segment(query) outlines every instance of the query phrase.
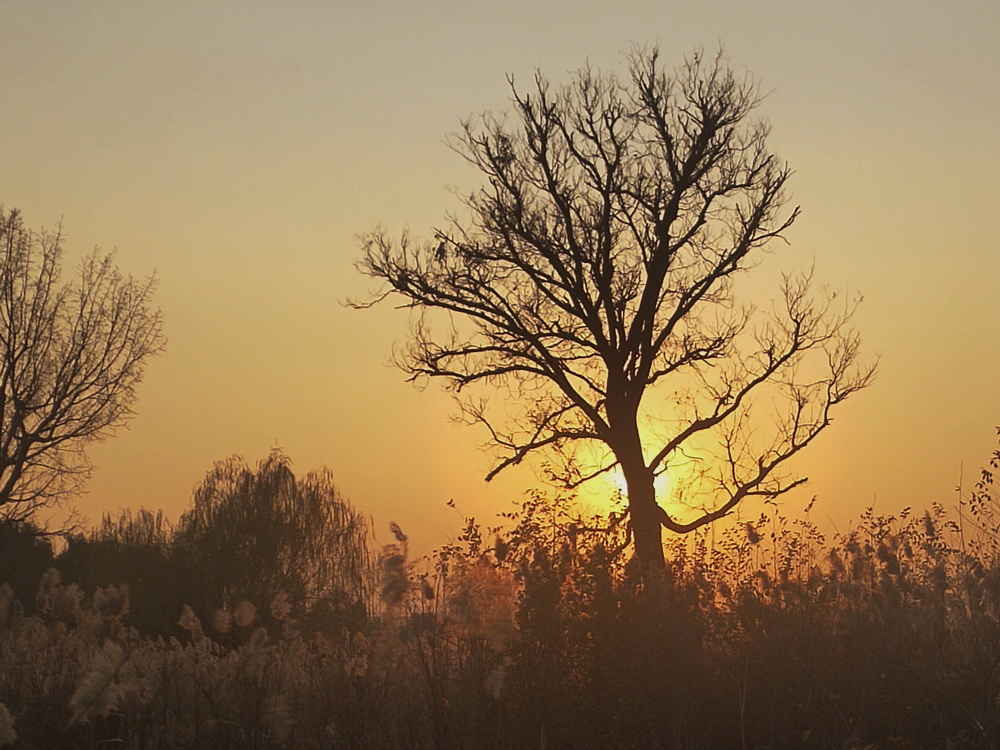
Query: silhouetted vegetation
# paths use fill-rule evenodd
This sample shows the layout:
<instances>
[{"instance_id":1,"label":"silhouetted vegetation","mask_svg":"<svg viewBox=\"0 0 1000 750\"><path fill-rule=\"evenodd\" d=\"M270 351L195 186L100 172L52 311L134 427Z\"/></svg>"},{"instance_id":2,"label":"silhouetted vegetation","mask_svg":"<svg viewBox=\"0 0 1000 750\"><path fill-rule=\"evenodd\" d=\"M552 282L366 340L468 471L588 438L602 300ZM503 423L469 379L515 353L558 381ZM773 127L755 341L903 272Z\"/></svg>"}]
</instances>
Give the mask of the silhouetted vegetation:
<instances>
[{"instance_id":1,"label":"silhouetted vegetation","mask_svg":"<svg viewBox=\"0 0 1000 750\"><path fill-rule=\"evenodd\" d=\"M26 603L33 597L42 574L51 567L53 559L53 550L50 542L36 525L28 521L19 521L8 519L0 523L0 577L12 587L12 593Z\"/></svg>"},{"instance_id":2,"label":"silhouetted vegetation","mask_svg":"<svg viewBox=\"0 0 1000 750\"><path fill-rule=\"evenodd\" d=\"M663 568L661 529L684 534L725 516L748 497L777 497L805 481L788 474L788 462L830 424L831 410L871 382L875 368L860 361L860 337L848 326L856 303L838 304L833 293L813 293L811 274L783 277L778 302L761 306L740 298L738 282L796 220L798 208L785 208L790 170L768 147L769 126L756 112L763 96L748 74L735 72L723 58L694 53L677 71L666 70L655 49L632 51L626 79L584 67L565 86L555 87L539 72L527 93L511 83L513 113L467 120L451 145L484 177L484 184L464 200L468 218L453 217L428 240L392 239L380 228L363 236L360 270L383 284L369 305L390 297L415 312L409 344L398 352L397 363L415 381L438 377L455 395L463 422L482 425L499 455L487 478L542 451L550 478L568 488L617 469L625 480L636 553L651 569ZM655 479L671 466L697 458L701 469L687 478L699 502L679 513L671 497L659 497Z\"/></svg>"},{"instance_id":3,"label":"silhouetted vegetation","mask_svg":"<svg viewBox=\"0 0 1000 750\"><path fill-rule=\"evenodd\" d=\"M532 494L494 530L470 520L460 537L425 560L409 560L407 534L393 524L393 540L370 565L381 576L377 589L350 589L344 594L366 597L363 617L310 621L310 613L325 599L299 587L299 601L280 589L255 596L240 573L225 587L211 556L188 560L212 584L179 594L216 592L219 603L197 610L183 602L170 616L177 635L162 637L142 610L162 595L145 582L168 585L160 566L180 565L174 550L192 549L159 515L143 512L107 518L81 546L66 548L26 602L6 584L0 588L0 744L15 731L21 747L94 748L117 742L135 748L717 748L996 747L1000 741L1000 515L990 467L952 515L941 506L887 516L868 510L851 530L828 541L807 518L785 519L772 504L759 516L668 542L661 576L640 575L621 516L579 517L568 498ZM238 461L220 464L197 495L201 503L233 497L270 520L267 498L286 498L299 485L283 456L272 456L253 471ZM245 540L270 544L251 523Z\"/></svg>"},{"instance_id":4,"label":"silhouetted vegetation","mask_svg":"<svg viewBox=\"0 0 1000 750\"><path fill-rule=\"evenodd\" d=\"M164 348L160 312L151 306L154 278L139 281L121 274L110 255L101 257L96 250L82 259L76 279L65 284L62 280L63 241L61 228L54 233L27 230L19 211L0 208L0 487L0 520L32 520L39 508L55 504L78 491L91 470L85 451L87 445L106 438L128 421L146 361Z\"/></svg>"},{"instance_id":5,"label":"silhouetted vegetation","mask_svg":"<svg viewBox=\"0 0 1000 750\"><path fill-rule=\"evenodd\" d=\"M296 479L287 458L276 451L253 470L237 457L218 463L195 493L192 508L182 515L173 539L173 552L187 569L189 599L186 603L205 613L215 606L231 609L246 599L268 603L281 592L298 609L297 616L309 612L341 610L361 606L360 616L364 617L369 584L368 529L365 519L340 496L328 471L314 472Z\"/></svg>"}]
</instances>

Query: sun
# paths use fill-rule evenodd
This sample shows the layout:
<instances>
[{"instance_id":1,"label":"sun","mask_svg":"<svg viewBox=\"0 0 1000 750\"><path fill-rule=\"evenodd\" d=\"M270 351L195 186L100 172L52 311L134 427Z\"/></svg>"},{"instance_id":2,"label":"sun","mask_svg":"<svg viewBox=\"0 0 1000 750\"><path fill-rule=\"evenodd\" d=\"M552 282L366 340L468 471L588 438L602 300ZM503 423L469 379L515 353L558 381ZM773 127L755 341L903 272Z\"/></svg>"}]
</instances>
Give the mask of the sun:
<instances>
[{"instance_id":1,"label":"sun","mask_svg":"<svg viewBox=\"0 0 1000 750\"><path fill-rule=\"evenodd\" d=\"M622 509L627 505L628 491L627 483L620 466L615 467L599 475L579 488L579 499L586 505L599 512ZM654 483L657 501L665 506L670 504L679 481L682 467L668 465L666 469L656 476ZM595 455L583 456L592 469L607 464L610 459L606 456Z\"/></svg>"},{"instance_id":2,"label":"sun","mask_svg":"<svg viewBox=\"0 0 1000 750\"><path fill-rule=\"evenodd\" d=\"M600 478L605 486L603 490L607 493L627 497L628 493L627 483L620 466L616 466ZM671 475L673 470L669 468L661 473L654 479L654 488L658 499L667 499L672 488Z\"/></svg>"}]
</instances>

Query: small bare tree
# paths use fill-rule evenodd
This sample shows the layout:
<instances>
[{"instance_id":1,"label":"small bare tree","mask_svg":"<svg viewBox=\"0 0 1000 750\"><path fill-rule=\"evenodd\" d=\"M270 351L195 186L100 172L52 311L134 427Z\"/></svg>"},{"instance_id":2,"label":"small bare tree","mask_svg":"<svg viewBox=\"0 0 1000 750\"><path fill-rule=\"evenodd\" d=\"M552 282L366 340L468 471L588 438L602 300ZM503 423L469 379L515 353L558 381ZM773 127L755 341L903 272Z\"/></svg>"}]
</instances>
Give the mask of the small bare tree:
<instances>
[{"instance_id":1,"label":"small bare tree","mask_svg":"<svg viewBox=\"0 0 1000 750\"><path fill-rule=\"evenodd\" d=\"M132 416L131 408L148 359L164 347L160 311L151 307L154 278L138 281L120 274L110 255L100 256L96 250L81 261L78 277L65 285L61 280L63 241L61 233L34 232L26 229L19 211L0 209L0 423L0 518L26 519L43 506L52 505L79 491L91 468L84 449L88 444L105 439Z\"/></svg>"},{"instance_id":2,"label":"small bare tree","mask_svg":"<svg viewBox=\"0 0 1000 750\"><path fill-rule=\"evenodd\" d=\"M364 307L394 294L416 312L411 342L397 359L411 378L442 378L453 389L467 421L484 424L501 453L488 478L537 450L547 450L553 475L572 486L619 466L624 477L636 555L649 566L663 565L661 527L682 534L726 515L748 496L777 497L804 481L790 476L784 466L830 423L830 410L872 380L873 367L858 364L859 338L847 325L855 303L837 306L831 295L814 297L809 277L785 277L780 302L762 308L738 303L734 283L795 220L799 209L784 209L790 170L767 149L768 124L751 116L761 100L758 85L729 68L720 55L711 60L695 53L677 72L664 72L656 49L633 52L627 81L584 68L564 87L555 90L540 73L526 95L510 81L516 122L489 114L464 123L452 146L487 177L485 186L465 200L471 219L454 218L428 242L415 245L405 233L398 242L379 229L364 236L360 270L385 285ZM658 503L654 479L682 457L682 450L706 459L692 517L683 519ZM591 471L554 458L570 456L581 442L602 446L608 457ZM488 399L490 390L500 389L501 399Z\"/></svg>"}]
</instances>

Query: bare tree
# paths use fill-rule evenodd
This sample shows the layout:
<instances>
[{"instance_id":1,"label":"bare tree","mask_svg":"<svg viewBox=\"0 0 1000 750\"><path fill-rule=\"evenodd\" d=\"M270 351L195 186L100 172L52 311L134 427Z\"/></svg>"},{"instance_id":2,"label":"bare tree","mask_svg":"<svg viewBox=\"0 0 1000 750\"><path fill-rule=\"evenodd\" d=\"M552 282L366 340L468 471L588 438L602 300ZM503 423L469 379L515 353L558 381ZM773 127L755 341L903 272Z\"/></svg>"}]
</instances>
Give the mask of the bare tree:
<instances>
[{"instance_id":1,"label":"bare tree","mask_svg":"<svg viewBox=\"0 0 1000 750\"><path fill-rule=\"evenodd\" d=\"M70 283L61 282L63 243L62 234L28 231L18 210L0 211L0 410L0 516L10 519L26 519L41 507L54 504L79 491L91 468L84 449L90 444L109 437L133 415L131 409L147 358L161 351L164 345L160 311L151 307L154 278L137 281L118 272L111 255L88 254L80 263L78 276Z\"/></svg>"},{"instance_id":2,"label":"bare tree","mask_svg":"<svg viewBox=\"0 0 1000 750\"><path fill-rule=\"evenodd\" d=\"M830 410L872 380L874 368L858 364L859 338L847 325L855 303L834 303L834 295L814 296L810 277L785 276L779 301L762 308L737 302L736 278L757 264L770 241L781 238L800 211L785 208L789 168L767 149L768 124L752 116L762 97L751 77L734 72L722 58L694 54L675 72L664 71L656 49L633 52L626 81L585 68L557 90L539 73L525 95L510 81L515 122L492 114L466 121L451 145L486 176L486 184L465 200L469 219L453 218L426 243L392 239L381 228L364 235L360 270L385 285L364 307L394 294L416 312L410 344L396 358L412 379L443 378L457 396L465 420L485 425L500 455L489 477L540 449L547 450L551 473L571 487L619 466L627 485L628 507L636 554L646 565L663 565L661 527L682 534L724 516L749 496L777 497L806 480L789 476L785 465L830 423ZM683 519L657 502L654 480L686 454L704 459L696 498ZM590 470L566 460L582 442L602 446L607 456Z\"/></svg>"}]
</instances>

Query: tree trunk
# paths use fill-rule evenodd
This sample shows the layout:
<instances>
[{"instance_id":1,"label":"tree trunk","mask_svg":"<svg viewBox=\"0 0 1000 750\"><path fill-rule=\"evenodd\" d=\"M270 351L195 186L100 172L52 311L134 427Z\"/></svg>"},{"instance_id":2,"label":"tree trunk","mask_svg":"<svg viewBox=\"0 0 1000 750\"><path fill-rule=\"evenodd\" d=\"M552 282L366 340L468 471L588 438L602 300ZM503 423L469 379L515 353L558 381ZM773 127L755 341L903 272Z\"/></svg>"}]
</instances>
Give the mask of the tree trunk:
<instances>
[{"instance_id":1,"label":"tree trunk","mask_svg":"<svg viewBox=\"0 0 1000 750\"><path fill-rule=\"evenodd\" d=\"M657 507L652 472L641 463L637 466L627 468L623 462L622 467L628 489L628 505L636 556L644 568L659 570L665 566L661 534L660 515Z\"/></svg>"},{"instance_id":2,"label":"tree trunk","mask_svg":"<svg viewBox=\"0 0 1000 750\"><path fill-rule=\"evenodd\" d=\"M629 514L636 556L644 569L659 570L665 567L660 524L660 512L656 502L653 472L646 464L637 422L637 404L631 402L624 395L619 399L610 399L607 407L611 433L608 442L620 465L627 488ZM609 391L616 391L624 394L627 390L623 384L615 389L609 381Z\"/></svg>"}]
</instances>

